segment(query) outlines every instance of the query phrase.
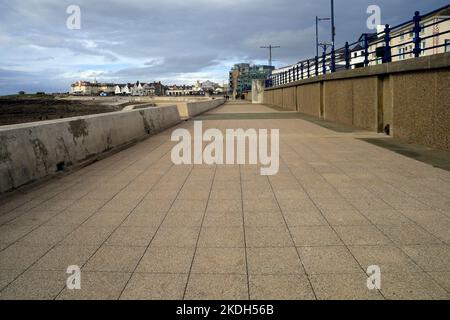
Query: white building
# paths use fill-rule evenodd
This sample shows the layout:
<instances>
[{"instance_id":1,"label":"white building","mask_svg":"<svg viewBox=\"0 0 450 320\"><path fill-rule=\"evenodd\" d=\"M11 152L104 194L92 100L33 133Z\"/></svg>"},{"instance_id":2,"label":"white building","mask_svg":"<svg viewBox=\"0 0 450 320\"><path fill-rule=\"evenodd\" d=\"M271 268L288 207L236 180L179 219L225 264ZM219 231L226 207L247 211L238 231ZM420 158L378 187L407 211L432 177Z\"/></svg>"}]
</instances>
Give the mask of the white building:
<instances>
[{"instance_id":1,"label":"white building","mask_svg":"<svg viewBox=\"0 0 450 320\"><path fill-rule=\"evenodd\" d=\"M143 96L144 94L144 89L141 83L138 80L138 82L132 86L131 91L131 95L134 96Z\"/></svg>"}]
</instances>

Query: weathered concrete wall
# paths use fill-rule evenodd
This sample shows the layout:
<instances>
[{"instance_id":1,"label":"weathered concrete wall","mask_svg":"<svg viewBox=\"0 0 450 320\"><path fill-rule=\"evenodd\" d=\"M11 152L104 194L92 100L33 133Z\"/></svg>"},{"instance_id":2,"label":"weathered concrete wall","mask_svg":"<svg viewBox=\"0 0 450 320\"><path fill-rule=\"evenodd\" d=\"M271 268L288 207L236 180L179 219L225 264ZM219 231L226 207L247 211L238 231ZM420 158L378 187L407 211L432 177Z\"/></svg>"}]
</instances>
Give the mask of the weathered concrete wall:
<instances>
[{"instance_id":1,"label":"weathered concrete wall","mask_svg":"<svg viewBox=\"0 0 450 320\"><path fill-rule=\"evenodd\" d=\"M0 127L0 193L6 192L58 172L58 166L68 167L94 159L100 155L115 149L120 148L178 124L181 120L176 106L170 106L119 112L65 119Z\"/></svg>"},{"instance_id":2,"label":"weathered concrete wall","mask_svg":"<svg viewBox=\"0 0 450 320\"><path fill-rule=\"evenodd\" d=\"M287 88L283 88L283 103L282 107L287 110L296 111L297 109L297 102L296 87L291 87Z\"/></svg>"},{"instance_id":3,"label":"weathered concrete wall","mask_svg":"<svg viewBox=\"0 0 450 320\"><path fill-rule=\"evenodd\" d=\"M194 117L198 115L213 109L225 103L225 99L224 98L221 98L217 99L205 101L195 102L182 103L178 104L179 112L181 117L185 118L189 118Z\"/></svg>"},{"instance_id":4,"label":"weathered concrete wall","mask_svg":"<svg viewBox=\"0 0 450 320\"><path fill-rule=\"evenodd\" d=\"M265 91L264 94L264 103L268 105L273 105L274 103L274 91Z\"/></svg>"},{"instance_id":5,"label":"weathered concrete wall","mask_svg":"<svg viewBox=\"0 0 450 320\"><path fill-rule=\"evenodd\" d=\"M297 86L297 99L298 111L302 113L318 117L321 117L320 107L322 102L321 97L321 89L322 83L313 83L315 84L310 84L303 86Z\"/></svg>"},{"instance_id":6,"label":"weathered concrete wall","mask_svg":"<svg viewBox=\"0 0 450 320\"><path fill-rule=\"evenodd\" d=\"M345 124L376 131L378 127L377 113L378 103L378 81L377 77L367 77L365 78L328 81L323 83L323 99L324 119L330 121Z\"/></svg>"},{"instance_id":7,"label":"weathered concrete wall","mask_svg":"<svg viewBox=\"0 0 450 320\"><path fill-rule=\"evenodd\" d=\"M254 104L260 104L264 103L264 98L265 80L263 79L255 79L251 81L253 82L252 83L251 102ZM251 97L250 96L250 92L246 97L247 98Z\"/></svg>"},{"instance_id":8,"label":"weathered concrete wall","mask_svg":"<svg viewBox=\"0 0 450 320\"><path fill-rule=\"evenodd\" d=\"M342 81L330 81L324 83L324 95L323 99L324 111L324 119L328 121L332 121L344 124L353 125L353 107L352 103L353 95L352 80L344 80Z\"/></svg>"},{"instance_id":9,"label":"weathered concrete wall","mask_svg":"<svg viewBox=\"0 0 450 320\"><path fill-rule=\"evenodd\" d=\"M393 101L394 109L393 109L395 136L408 142L419 143L425 145L435 146L441 149L450 150L450 92L449 88L450 80L450 70L443 70L435 72L427 71L423 72L394 75L392 79L394 96Z\"/></svg>"},{"instance_id":10,"label":"weathered concrete wall","mask_svg":"<svg viewBox=\"0 0 450 320\"><path fill-rule=\"evenodd\" d=\"M283 90L281 89L279 90L275 90L273 93L273 105L282 108L283 106Z\"/></svg>"},{"instance_id":11,"label":"weathered concrete wall","mask_svg":"<svg viewBox=\"0 0 450 320\"><path fill-rule=\"evenodd\" d=\"M378 127L377 111L378 107L378 77L365 77L367 78L352 79L352 97L353 125L360 128L368 129L373 131L377 131Z\"/></svg>"},{"instance_id":12,"label":"weathered concrete wall","mask_svg":"<svg viewBox=\"0 0 450 320\"><path fill-rule=\"evenodd\" d=\"M389 127L391 135L401 140L446 150L450 150L450 90L448 90L450 81L450 52L437 55L408 60L359 69L344 71L303 80L279 87L266 89L267 103L290 109L294 104L291 90L296 90L296 103L298 111L306 114L324 118L326 120L380 132Z\"/></svg>"},{"instance_id":13,"label":"weathered concrete wall","mask_svg":"<svg viewBox=\"0 0 450 320\"><path fill-rule=\"evenodd\" d=\"M383 86L381 91L382 99L381 104L383 105L379 108L382 112L382 122L381 126L380 131L384 131L385 128L388 124L392 136L393 132L393 90L392 86L393 82L391 76L387 76L382 78L382 86Z\"/></svg>"}]
</instances>

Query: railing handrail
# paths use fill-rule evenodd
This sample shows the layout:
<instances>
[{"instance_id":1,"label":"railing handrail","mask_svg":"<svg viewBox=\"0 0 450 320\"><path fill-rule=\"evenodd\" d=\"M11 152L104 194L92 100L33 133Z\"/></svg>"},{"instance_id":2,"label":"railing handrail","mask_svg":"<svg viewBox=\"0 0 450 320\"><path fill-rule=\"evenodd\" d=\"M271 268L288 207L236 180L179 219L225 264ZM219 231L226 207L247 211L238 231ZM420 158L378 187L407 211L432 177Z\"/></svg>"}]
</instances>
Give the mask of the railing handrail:
<instances>
[{"instance_id":1,"label":"railing handrail","mask_svg":"<svg viewBox=\"0 0 450 320\"><path fill-rule=\"evenodd\" d=\"M450 8L450 4L423 15L416 11L413 18L396 26L385 25L384 30L376 33L365 33L356 41L352 43L346 42L344 47L336 49L333 47L330 52L325 51L318 56L305 59L293 64L273 70L268 77L268 86L274 86L283 85L290 82L347 69L359 67L366 67L375 62L387 63L392 62L393 58L405 59L407 55L419 57L425 52L449 46L446 42L443 44L437 44L434 41L432 46L424 46L423 41L450 33L449 29L436 31L432 35L423 36L426 29L450 21L450 15L437 16L436 18L443 18L424 25L423 20L433 16L438 13ZM408 34L412 34L412 39L408 41L397 44L391 44L392 41ZM403 29L410 24L412 28L405 31L399 34L398 31ZM393 49L398 49L398 53L393 53ZM414 46L410 50L410 44Z\"/></svg>"}]
</instances>

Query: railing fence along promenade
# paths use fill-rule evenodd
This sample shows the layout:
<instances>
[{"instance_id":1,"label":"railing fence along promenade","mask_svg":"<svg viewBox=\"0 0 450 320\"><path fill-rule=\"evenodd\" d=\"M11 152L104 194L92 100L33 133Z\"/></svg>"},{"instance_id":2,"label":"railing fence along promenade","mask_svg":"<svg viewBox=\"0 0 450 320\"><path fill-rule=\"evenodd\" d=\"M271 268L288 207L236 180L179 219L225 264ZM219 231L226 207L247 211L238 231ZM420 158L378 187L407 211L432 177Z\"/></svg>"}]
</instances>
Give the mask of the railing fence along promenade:
<instances>
[{"instance_id":1,"label":"railing fence along promenade","mask_svg":"<svg viewBox=\"0 0 450 320\"><path fill-rule=\"evenodd\" d=\"M374 63L376 64L392 62L394 58L405 57L410 54L416 59L428 51L450 46L449 43L436 44L434 40L432 46L423 46L423 41L430 39L435 39L446 34L450 33L449 29L442 31L437 31L440 24L450 21L450 16L427 24L422 23L423 19L439 12L450 8L450 4L425 15L421 16L420 12L416 11L412 20L407 21L397 26L393 27L386 25L382 32L370 34L365 34L357 41L352 43L346 42L344 47L337 49L327 53L326 48L321 56L303 60L296 64L275 70L266 81L266 87L274 87L317 76L351 69L359 67L367 67ZM410 34L414 34L412 40L395 44L391 43L396 39ZM404 51L394 54L394 49L411 45L412 44L413 49L409 51ZM431 35L427 36L422 36L429 27L434 29ZM355 52L362 52L362 56L351 56ZM412 23L412 29L406 27Z\"/></svg>"}]
</instances>

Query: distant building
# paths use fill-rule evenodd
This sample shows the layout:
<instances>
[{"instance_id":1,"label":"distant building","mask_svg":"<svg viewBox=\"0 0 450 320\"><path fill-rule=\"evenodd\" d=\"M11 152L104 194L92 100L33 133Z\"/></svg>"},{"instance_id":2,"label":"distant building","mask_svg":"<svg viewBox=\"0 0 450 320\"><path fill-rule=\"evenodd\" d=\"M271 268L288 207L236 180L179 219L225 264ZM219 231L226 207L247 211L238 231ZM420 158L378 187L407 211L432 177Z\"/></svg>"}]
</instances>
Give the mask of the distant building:
<instances>
[{"instance_id":1,"label":"distant building","mask_svg":"<svg viewBox=\"0 0 450 320\"><path fill-rule=\"evenodd\" d=\"M446 52L450 52L450 33L447 32L450 30L450 8L446 8L439 11L423 16L421 22L422 30L420 34L421 39L421 56L427 56ZM392 49L392 62L414 58L413 48L414 50L414 24L411 22L398 29L391 32L391 40L390 45ZM384 33L383 33L385 26L379 26L377 32L372 34L367 34L369 38L369 52L374 52L369 56L370 65L382 64L382 57L383 49L385 45L383 41ZM365 34L363 34L360 39L362 45ZM430 27L423 28L425 25ZM437 47L432 49L425 48Z\"/></svg>"},{"instance_id":2,"label":"distant building","mask_svg":"<svg viewBox=\"0 0 450 320\"><path fill-rule=\"evenodd\" d=\"M146 83L142 83L138 81L133 84L122 84L102 83L83 81L79 81L71 85L70 94L75 95L82 95L86 96L93 95L99 95L103 93L107 95L121 95L144 96L159 96L164 95L165 91L165 86L161 84L161 82Z\"/></svg>"},{"instance_id":3,"label":"distant building","mask_svg":"<svg viewBox=\"0 0 450 320\"><path fill-rule=\"evenodd\" d=\"M71 85L71 87L70 94L77 95L98 95L102 93L110 94L114 94L115 92L115 85L110 83L99 83L96 81L91 82L85 81L79 81Z\"/></svg>"},{"instance_id":4,"label":"distant building","mask_svg":"<svg viewBox=\"0 0 450 320\"><path fill-rule=\"evenodd\" d=\"M154 82L152 83L147 83L143 84L144 95L147 96L160 96L164 95L165 91L164 86L160 83L162 82Z\"/></svg>"},{"instance_id":5,"label":"distant building","mask_svg":"<svg viewBox=\"0 0 450 320\"><path fill-rule=\"evenodd\" d=\"M90 83L92 82L83 81L79 81L71 85L71 89L70 94L77 95L91 95L98 94L98 87L96 83L97 82Z\"/></svg>"},{"instance_id":6,"label":"distant building","mask_svg":"<svg viewBox=\"0 0 450 320\"><path fill-rule=\"evenodd\" d=\"M216 90L221 87L216 83L212 82L208 80L202 83L198 81L193 85L173 85L168 87L165 95L170 96L204 96L206 92L212 93L216 93ZM222 91L223 93L223 88Z\"/></svg>"},{"instance_id":7,"label":"distant building","mask_svg":"<svg viewBox=\"0 0 450 320\"><path fill-rule=\"evenodd\" d=\"M132 85L131 90L131 95L134 96L143 96L144 94L144 90L142 84L138 81L136 84Z\"/></svg>"},{"instance_id":8,"label":"distant building","mask_svg":"<svg viewBox=\"0 0 450 320\"><path fill-rule=\"evenodd\" d=\"M232 91L238 94L251 90L252 82L253 79L263 79L270 75L275 68L273 66L263 65L251 65L247 63L241 63L236 65L229 71L229 86Z\"/></svg>"}]
</instances>

